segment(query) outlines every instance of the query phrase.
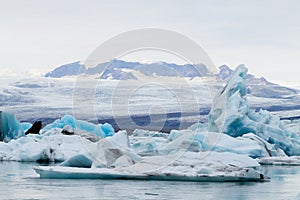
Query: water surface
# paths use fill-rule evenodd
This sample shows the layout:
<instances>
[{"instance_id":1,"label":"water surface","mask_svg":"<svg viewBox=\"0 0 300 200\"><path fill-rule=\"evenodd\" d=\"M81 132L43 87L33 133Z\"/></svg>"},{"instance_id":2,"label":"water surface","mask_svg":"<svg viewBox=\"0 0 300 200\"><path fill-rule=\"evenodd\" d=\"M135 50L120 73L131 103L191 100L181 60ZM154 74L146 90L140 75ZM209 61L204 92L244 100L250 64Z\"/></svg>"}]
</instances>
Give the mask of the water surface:
<instances>
[{"instance_id":1,"label":"water surface","mask_svg":"<svg viewBox=\"0 0 300 200\"><path fill-rule=\"evenodd\" d=\"M270 182L260 183L253 182L249 183L211 183L189 182L163 181L139 181L117 180L87 180L42 179L36 174L32 168L37 163L0 162L0 199L76 199L80 200L85 199L167 199L225 199L235 200L254 199L258 200L273 199L280 199L284 200L289 199L294 199L300 191L300 167L277 167L271 166L262 168L263 172L272 178Z\"/></svg>"}]
</instances>

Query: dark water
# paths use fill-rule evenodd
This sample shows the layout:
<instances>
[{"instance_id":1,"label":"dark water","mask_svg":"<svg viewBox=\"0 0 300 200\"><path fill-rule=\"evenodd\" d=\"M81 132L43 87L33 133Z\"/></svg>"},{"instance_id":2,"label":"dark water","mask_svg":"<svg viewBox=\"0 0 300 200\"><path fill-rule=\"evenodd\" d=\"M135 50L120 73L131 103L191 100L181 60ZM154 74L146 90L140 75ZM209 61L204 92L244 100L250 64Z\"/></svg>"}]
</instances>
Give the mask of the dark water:
<instances>
[{"instance_id":1,"label":"dark water","mask_svg":"<svg viewBox=\"0 0 300 200\"><path fill-rule=\"evenodd\" d=\"M32 167L37 164L29 163L5 162L0 162L0 199L95 199L188 199L228 199L233 200L256 199L294 199L300 191L300 167L263 167L262 170L272 178L271 182L261 183L208 183L186 182L152 181L105 180L78 180L44 179L39 179L38 175L33 171Z\"/></svg>"}]
</instances>

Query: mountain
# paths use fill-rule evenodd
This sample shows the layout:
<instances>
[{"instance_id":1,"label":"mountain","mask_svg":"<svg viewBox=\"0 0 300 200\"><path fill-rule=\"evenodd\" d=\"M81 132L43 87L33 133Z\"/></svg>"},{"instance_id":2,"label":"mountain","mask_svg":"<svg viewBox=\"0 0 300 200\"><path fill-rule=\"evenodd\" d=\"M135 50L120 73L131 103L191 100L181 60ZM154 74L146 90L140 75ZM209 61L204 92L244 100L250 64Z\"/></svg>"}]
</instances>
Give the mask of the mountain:
<instances>
[{"instance_id":1,"label":"mountain","mask_svg":"<svg viewBox=\"0 0 300 200\"><path fill-rule=\"evenodd\" d=\"M223 65L219 67L219 72L216 76L218 80L222 80L222 81L226 80L230 77L233 72L232 68L231 70L227 65Z\"/></svg>"},{"instance_id":2,"label":"mountain","mask_svg":"<svg viewBox=\"0 0 300 200\"><path fill-rule=\"evenodd\" d=\"M71 76L79 74L82 68L83 70L84 66L85 65L81 64L78 60L78 62L75 62L63 65L54 69L53 71L49 72L45 75L45 77L60 78L66 76Z\"/></svg>"},{"instance_id":3,"label":"mountain","mask_svg":"<svg viewBox=\"0 0 300 200\"><path fill-rule=\"evenodd\" d=\"M100 79L117 80L137 80L138 78L135 72L139 72L146 76L179 77L183 77L192 79L198 77L211 77L215 78L217 83L225 83L229 78L233 72L233 71L229 66L225 65L220 66L218 74L211 74L204 64L193 65L189 64L181 65L163 62L159 62L147 64L136 62L128 62L114 59L113 61L98 64L96 67L90 68L86 68L81 62L75 62L63 65L54 69L53 71L49 72L45 75L46 77L59 78L67 76L73 76L81 74L90 75L99 75ZM293 98L298 92L297 90L272 83L268 81L263 77L258 78L253 75L247 74L248 92L254 96L268 98Z\"/></svg>"},{"instance_id":4,"label":"mountain","mask_svg":"<svg viewBox=\"0 0 300 200\"><path fill-rule=\"evenodd\" d=\"M46 77L59 78L66 76L72 76L80 74L94 75L103 72L100 79L112 79L116 80L133 79L137 79L132 72L136 71L141 73L147 76L169 76L173 77L178 76L191 78L207 76L209 72L205 65L201 64L195 66L190 64L180 65L163 62L152 63L150 64L145 64L137 62L128 62L114 59L110 62L100 63L95 67L91 68L87 68L79 62L72 63L63 65L54 69L53 71L49 72L45 75Z\"/></svg>"},{"instance_id":5,"label":"mountain","mask_svg":"<svg viewBox=\"0 0 300 200\"><path fill-rule=\"evenodd\" d=\"M263 77L258 78L251 74L247 74L247 79L246 77L248 88L248 93L252 94L252 95L257 97L276 98L292 98L295 96L294 95L298 94L298 90L290 88L269 82ZM226 65L223 65L219 67L219 72L216 76L218 80L223 81L227 81L234 71L231 69Z\"/></svg>"}]
</instances>

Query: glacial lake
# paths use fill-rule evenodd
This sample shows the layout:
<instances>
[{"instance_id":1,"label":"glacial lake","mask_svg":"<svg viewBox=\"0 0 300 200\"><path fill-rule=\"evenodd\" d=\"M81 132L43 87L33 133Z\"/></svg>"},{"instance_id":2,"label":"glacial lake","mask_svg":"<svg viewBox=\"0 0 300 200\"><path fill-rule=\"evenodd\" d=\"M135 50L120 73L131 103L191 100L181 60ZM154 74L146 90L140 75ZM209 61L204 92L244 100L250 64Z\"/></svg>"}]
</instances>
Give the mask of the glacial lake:
<instances>
[{"instance_id":1,"label":"glacial lake","mask_svg":"<svg viewBox=\"0 0 300 200\"><path fill-rule=\"evenodd\" d=\"M240 183L212 183L190 182L162 181L143 181L115 180L61 179L40 179L32 168L38 164L34 163L0 162L0 180L1 184L0 189L0 199L76 199L80 200L87 199L181 199L228 199L232 200L259 199L265 200L270 199L274 200L279 199L285 200L289 199L294 200L300 191L300 167L288 167L266 166L262 167L262 171L271 178L271 181L262 183L258 182Z\"/></svg>"}]
</instances>

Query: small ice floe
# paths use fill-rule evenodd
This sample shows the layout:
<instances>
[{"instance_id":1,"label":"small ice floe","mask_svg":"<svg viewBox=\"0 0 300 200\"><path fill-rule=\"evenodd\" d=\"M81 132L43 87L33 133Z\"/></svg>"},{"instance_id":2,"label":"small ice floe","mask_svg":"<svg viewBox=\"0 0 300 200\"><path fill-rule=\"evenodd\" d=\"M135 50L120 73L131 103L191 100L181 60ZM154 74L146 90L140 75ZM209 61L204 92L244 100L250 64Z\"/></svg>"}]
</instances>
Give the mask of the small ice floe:
<instances>
[{"instance_id":1,"label":"small ice floe","mask_svg":"<svg viewBox=\"0 0 300 200\"><path fill-rule=\"evenodd\" d=\"M296 166L300 166L300 156L293 156L289 157L287 156L284 156L280 157L265 157L257 159L260 164L263 165L279 165Z\"/></svg>"}]
</instances>

